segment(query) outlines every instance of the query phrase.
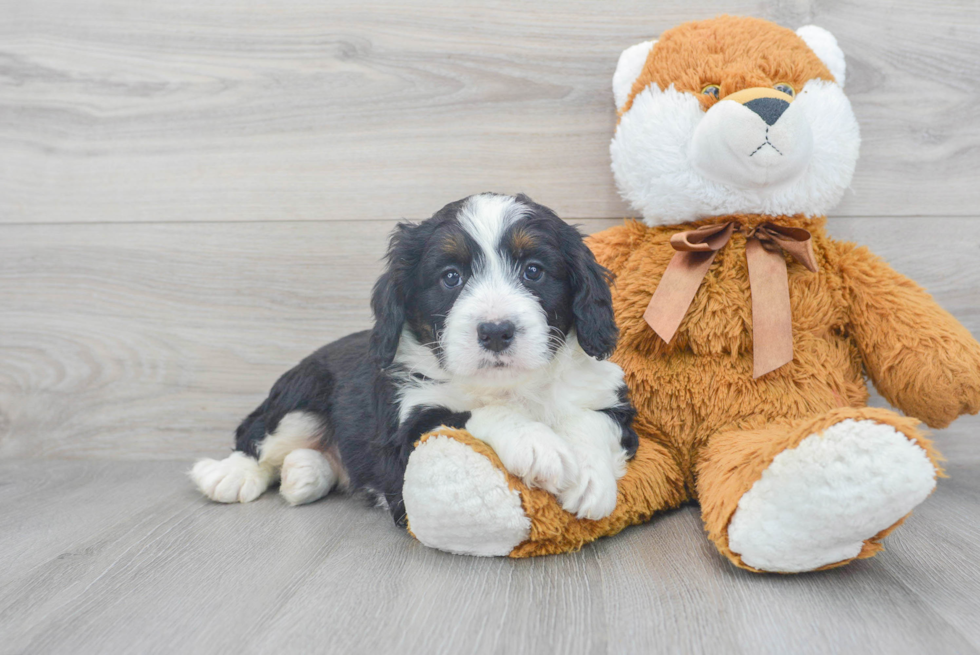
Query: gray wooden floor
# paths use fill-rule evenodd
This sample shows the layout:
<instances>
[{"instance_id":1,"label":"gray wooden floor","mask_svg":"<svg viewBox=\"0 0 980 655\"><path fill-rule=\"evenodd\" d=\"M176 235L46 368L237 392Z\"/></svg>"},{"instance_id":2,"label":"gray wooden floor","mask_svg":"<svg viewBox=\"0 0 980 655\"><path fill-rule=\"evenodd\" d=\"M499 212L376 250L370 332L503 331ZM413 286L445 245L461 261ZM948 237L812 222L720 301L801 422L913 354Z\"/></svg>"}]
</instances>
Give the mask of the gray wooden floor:
<instances>
[{"instance_id":1,"label":"gray wooden floor","mask_svg":"<svg viewBox=\"0 0 980 655\"><path fill-rule=\"evenodd\" d=\"M608 144L616 122L609 84L619 51L681 22L726 12L762 16L792 27L814 22L834 32L848 58L847 89L863 132L862 154L850 191L829 221L832 235L864 243L933 293L975 336L980 336L980 6L976 0L671 0L498 2L287 0L0 0L0 653L514 652L968 653L980 651L980 417L967 417L935 435L951 475L874 559L829 572L796 576L754 576L727 565L704 539L696 507L687 507L569 555L522 561L458 558L421 547L379 512L342 496L290 510L273 493L248 506L221 507L201 500L182 474L194 457L227 453L234 424L257 404L277 376L316 346L370 324L367 299L389 231L399 217L424 218L447 201L485 190L527 193L592 232L629 216L609 173Z\"/></svg>"},{"instance_id":2,"label":"gray wooden floor","mask_svg":"<svg viewBox=\"0 0 980 655\"><path fill-rule=\"evenodd\" d=\"M735 569L717 554L702 533L697 507L686 507L573 554L528 560L482 559L448 555L422 546L392 524L385 513L341 495L305 507L288 508L274 492L249 505L221 506L204 501L185 483L183 462L144 462L12 460L0 463L0 614L3 653L258 653L281 652L380 653L700 653L980 653L980 482L976 456L971 464L950 466L950 476L875 559L828 572L792 576L758 575Z\"/></svg>"}]
</instances>

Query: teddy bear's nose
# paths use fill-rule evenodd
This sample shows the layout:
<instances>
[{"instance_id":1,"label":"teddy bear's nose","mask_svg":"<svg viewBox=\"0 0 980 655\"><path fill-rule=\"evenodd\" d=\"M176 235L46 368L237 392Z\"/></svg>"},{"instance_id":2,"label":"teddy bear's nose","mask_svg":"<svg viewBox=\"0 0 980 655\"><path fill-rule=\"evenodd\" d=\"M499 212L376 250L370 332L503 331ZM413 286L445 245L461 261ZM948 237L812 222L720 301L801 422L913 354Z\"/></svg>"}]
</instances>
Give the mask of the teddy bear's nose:
<instances>
[{"instance_id":1,"label":"teddy bear's nose","mask_svg":"<svg viewBox=\"0 0 980 655\"><path fill-rule=\"evenodd\" d=\"M761 97L744 103L744 106L750 109L769 125L773 125L786 110L789 106L789 103L779 98L767 97Z\"/></svg>"}]
</instances>

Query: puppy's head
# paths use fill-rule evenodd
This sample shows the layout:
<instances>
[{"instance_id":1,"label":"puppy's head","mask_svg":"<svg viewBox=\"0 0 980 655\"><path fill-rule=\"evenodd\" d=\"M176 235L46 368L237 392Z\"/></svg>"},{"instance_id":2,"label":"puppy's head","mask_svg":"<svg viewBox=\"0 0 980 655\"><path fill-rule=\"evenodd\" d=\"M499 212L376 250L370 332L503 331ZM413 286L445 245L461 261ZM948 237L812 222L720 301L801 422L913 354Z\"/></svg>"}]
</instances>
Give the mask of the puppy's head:
<instances>
[{"instance_id":1,"label":"puppy's head","mask_svg":"<svg viewBox=\"0 0 980 655\"><path fill-rule=\"evenodd\" d=\"M372 301L376 322L372 335L372 352L382 367L392 363L403 334L429 349L447 374L498 379L536 369L548 363L573 331L581 348L592 357L605 358L613 351L617 336L606 270L597 264L578 231L548 209L523 196L480 194L449 204L422 224L400 223L391 237L387 259L389 267L376 284Z\"/></svg>"},{"instance_id":2,"label":"puppy's head","mask_svg":"<svg viewBox=\"0 0 980 655\"><path fill-rule=\"evenodd\" d=\"M741 213L823 215L835 205L849 184L857 161L860 140L857 122L844 91L845 59L832 34L816 26L805 26L795 32L761 19L725 16L684 24L663 33L659 40L642 43L623 52L612 83L620 121L611 144L612 167L620 192L651 226L677 223L702 217Z\"/></svg>"}]
</instances>

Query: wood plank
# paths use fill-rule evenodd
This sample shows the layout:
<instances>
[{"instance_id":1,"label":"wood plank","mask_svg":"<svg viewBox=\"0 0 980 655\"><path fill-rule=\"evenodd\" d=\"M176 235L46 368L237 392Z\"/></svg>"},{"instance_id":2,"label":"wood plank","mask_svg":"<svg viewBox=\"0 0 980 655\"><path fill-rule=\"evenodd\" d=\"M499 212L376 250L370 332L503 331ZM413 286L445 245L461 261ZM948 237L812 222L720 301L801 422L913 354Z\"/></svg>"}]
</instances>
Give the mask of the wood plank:
<instances>
[{"instance_id":1,"label":"wood plank","mask_svg":"<svg viewBox=\"0 0 980 655\"><path fill-rule=\"evenodd\" d=\"M226 224L0 225L0 457L174 458L218 454L229 448L232 429L263 397L276 378L317 346L370 325L368 298L392 222L283 222ZM833 234L862 241L932 291L940 302L980 337L980 264L975 255L980 247L980 220L935 217L927 222L917 219L835 219L830 226ZM980 461L969 446L980 425L980 418L970 416L939 434L939 445L954 462ZM601 229L617 221L581 221L587 230ZM936 234L955 234L955 238L939 239Z\"/></svg>"},{"instance_id":2,"label":"wood plank","mask_svg":"<svg viewBox=\"0 0 980 655\"><path fill-rule=\"evenodd\" d=\"M914 530L908 531L901 530L887 542L889 557L887 561L889 573L904 586L924 600L936 615L966 637L975 648L980 648L980 622L976 621L980 611L968 599L980 597L980 562L972 554L980 539L980 521L963 519L980 507L980 472L975 464L971 466L953 466L948 469L949 478L940 481L938 491L915 516ZM972 445L975 452L980 450L974 429Z\"/></svg>"},{"instance_id":3,"label":"wood plank","mask_svg":"<svg viewBox=\"0 0 980 655\"><path fill-rule=\"evenodd\" d=\"M842 216L971 215L980 199L973 175L980 165L980 116L977 112L980 47L980 4L958 0L923 7L920 2L780 2L776 0L623 1L613 9L602 3L545 1L484 3L429 0L423 3L282 1L270 5L243 0L213 4L185 0L157 3L122 0L58 0L42 3L0 0L0 222L357 220L428 216L437 202L486 190L525 191L568 216L607 217L631 214L615 190L608 163L608 143L616 123L609 85L619 51L684 21L728 12L762 16L795 27L812 21L834 31L849 59L848 90L863 129L863 154L852 188L837 212Z\"/></svg>"},{"instance_id":4,"label":"wood plank","mask_svg":"<svg viewBox=\"0 0 980 655\"><path fill-rule=\"evenodd\" d=\"M976 525L980 516L980 487L977 479L943 485L890 540L888 551L871 560L828 572L794 576L758 575L735 569L705 539L696 507L686 507L571 554L527 560L458 557L425 548L394 526L383 512L341 495L292 509L273 493L249 505L219 506L198 497L182 474L186 462L60 462L29 460L0 462L0 552L26 553L25 565L0 568L0 652L162 652L207 653L222 652L587 653L714 652L737 653L976 653L980 644L980 565ZM106 503L116 506L116 516L104 510Z\"/></svg>"}]
</instances>

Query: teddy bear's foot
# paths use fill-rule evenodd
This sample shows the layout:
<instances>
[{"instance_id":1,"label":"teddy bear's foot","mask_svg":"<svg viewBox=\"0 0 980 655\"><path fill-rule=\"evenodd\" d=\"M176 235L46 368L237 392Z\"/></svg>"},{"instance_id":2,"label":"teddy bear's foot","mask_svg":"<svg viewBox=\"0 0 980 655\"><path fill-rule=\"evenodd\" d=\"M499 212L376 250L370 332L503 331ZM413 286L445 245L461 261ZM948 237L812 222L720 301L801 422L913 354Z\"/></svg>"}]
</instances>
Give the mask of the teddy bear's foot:
<instances>
[{"instance_id":1,"label":"teddy bear's foot","mask_svg":"<svg viewBox=\"0 0 980 655\"><path fill-rule=\"evenodd\" d=\"M728 547L748 566L762 571L785 572L809 571L858 557L866 542L900 521L934 490L937 472L926 451L893 426L871 420L847 419L806 437L795 447L779 453L751 488L740 499L728 528Z\"/></svg>"},{"instance_id":2,"label":"teddy bear's foot","mask_svg":"<svg viewBox=\"0 0 980 655\"><path fill-rule=\"evenodd\" d=\"M615 534L627 526L647 521L655 512L679 506L686 498L685 479L671 452L651 439L641 439L635 456L618 482L619 498L612 513L599 520L581 519L564 510L555 496L542 489L529 487L518 477L508 472L493 449L464 430L441 427L421 438L409 459L404 480L403 497L410 532L427 546L460 554L529 557L574 551L599 538Z\"/></svg>"},{"instance_id":3,"label":"teddy bear's foot","mask_svg":"<svg viewBox=\"0 0 980 655\"><path fill-rule=\"evenodd\" d=\"M427 546L454 553L485 556L506 556L529 537L531 523L523 508L520 493L509 486L504 472L492 464L490 460L465 444L446 436L433 435L419 445L409 459L405 474L403 496L410 530L418 540Z\"/></svg>"}]
</instances>

